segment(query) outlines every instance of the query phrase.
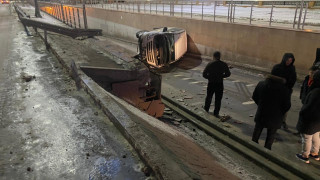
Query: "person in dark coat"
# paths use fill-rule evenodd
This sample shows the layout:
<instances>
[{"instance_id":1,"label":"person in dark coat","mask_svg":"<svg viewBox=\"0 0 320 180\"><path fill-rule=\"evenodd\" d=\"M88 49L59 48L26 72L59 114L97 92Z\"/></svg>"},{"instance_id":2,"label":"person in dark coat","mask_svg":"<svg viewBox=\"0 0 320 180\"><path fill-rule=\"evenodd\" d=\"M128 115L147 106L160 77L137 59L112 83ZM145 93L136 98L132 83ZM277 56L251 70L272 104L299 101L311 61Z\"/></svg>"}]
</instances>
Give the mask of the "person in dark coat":
<instances>
[{"instance_id":1,"label":"person in dark coat","mask_svg":"<svg viewBox=\"0 0 320 180\"><path fill-rule=\"evenodd\" d=\"M304 103L301 109L299 114L301 122L297 128L297 130L301 133L302 143L302 154L296 154L296 157L305 162L309 164L309 157L315 158L314 159L319 161L318 151L319 153L320 141L319 135L320 127L320 113L319 109L320 105L320 70L314 74L313 78L313 82L309 89Z\"/></svg>"},{"instance_id":2,"label":"person in dark coat","mask_svg":"<svg viewBox=\"0 0 320 180\"><path fill-rule=\"evenodd\" d=\"M315 66L319 68L320 66L320 48L317 48L316 51L316 56L315 60L313 64L313 66Z\"/></svg>"},{"instance_id":3,"label":"person in dark coat","mask_svg":"<svg viewBox=\"0 0 320 180\"><path fill-rule=\"evenodd\" d=\"M308 90L311 85L312 85L313 81L313 76L315 72L319 71L319 68L315 66L312 66L309 70L309 75L306 76L301 86L300 93L300 99L302 103L303 104L304 104L306 96L307 96Z\"/></svg>"},{"instance_id":4,"label":"person in dark coat","mask_svg":"<svg viewBox=\"0 0 320 180\"><path fill-rule=\"evenodd\" d=\"M309 89L313 83L313 77L314 73L315 73L320 70L317 68L319 67L313 66L309 69L309 75L306 76L305 79L302 84L300 92L300 97L299 97L301 101L302 104L306 103L305 102L306 97L309 92L310 92ZM301 117L300 115L296 126L297 130L300 125L301 121ZM293 134L298 135L300 136L300 133L299 131L296 133Z\"/></svg>"},{"instance_id":5,"label":"person in dark coat","mask_svg":"<svg viewBox=\"0 0 320 180\"><path fill-rule=\"evenodd\" d=\"M267 128L267 136L264 147L270 150L275 138L276 131L281 127L284 115L289 110L291 106L290 99L290 94L289 90L285 85L286 79L279 77L282 71L273 71L272 75L268 75L264 81L260 81L254 90L252 98L258 106L254 121L256 122L252 138L252 141L258 143L258 141L262 132L263 128Z\"/></svg>"},{"instance_id":6,"label":"person in dark coat","mask_svg":"<svg viewBox=\"0 0 320 180\"><path fill-rule=\"evenodd\" d=\"M215 104L214 115L218 118L220 118L219 113L221 106L221 102L223 95L223 88L224 90L223 82L223 78L229 77L231 74L228 65L224 62L220 60L221 55L218 51L213 54L215 60L209 63L206 67L203 72L203 77L208 80L207 92L207 96L206 96L204 109L208 112L210 107L213 95L215 92Z\"/></svg>"},{"instance_id":7,"label":"person in dark coat","mask_svg":"<svg viewBox=\"0 0 320 180\"><path fill-rule=\"evenodd\" d=\"M283 56L281 63L274 66L271 72L276 71L280 73L279 76L286 79L286 87L289 89L290 93L290 98L293 91L293 87L296 81L297 77L295 68L294 64L295 60L294 55L291 53L285 53ZM287 127L286 120L287 114L286 114L283 119L283 127L284 129L288 129Z\"/></svg>"}]
</instances>

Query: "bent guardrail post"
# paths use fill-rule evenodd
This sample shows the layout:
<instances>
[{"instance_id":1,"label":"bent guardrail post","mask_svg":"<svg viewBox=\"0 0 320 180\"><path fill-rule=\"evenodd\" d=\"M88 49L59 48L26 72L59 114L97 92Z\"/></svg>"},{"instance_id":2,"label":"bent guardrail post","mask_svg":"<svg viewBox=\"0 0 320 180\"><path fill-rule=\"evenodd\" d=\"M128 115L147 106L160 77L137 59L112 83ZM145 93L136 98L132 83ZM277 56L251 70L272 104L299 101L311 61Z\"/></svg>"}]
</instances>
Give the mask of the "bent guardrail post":
<instances>
[{"instance_id":1,"label":"bent guardrail post","mask_svg":"<svg viewBox=\"0 0 320 180\"><path fill-rule=\"evenodd\" d=\"M65 16L63 6L61 2L61 8L60 6L61 10L63 23L65 23Z\"/></svg>"},{"instance_id":2,"label":"bent guardrail post","mask_svg":"<svg viewBox=\"0 0 320 180\"><path fill-rule=\"evenodd\" d=\"M13 5L14 7L16 12L17 12L19 20L21 21L24 27L25 31L28 37L29 35L30 37L30 34L26 26L21 19L24 18L26 18L27 17L25 13L17 6L15 4Z\"/></svg>"},{"instance_id":3,"label":"bent guardrail post","mask_svg":"<svg viewBox=\"0 0 320 180\"><path fill-rule=\"evenodd\" d=\"M86 0L83 0L83 13L84 27L86 29L88 29L87 20L86 13L85 4Z\"/></svg>"}]
</instances>

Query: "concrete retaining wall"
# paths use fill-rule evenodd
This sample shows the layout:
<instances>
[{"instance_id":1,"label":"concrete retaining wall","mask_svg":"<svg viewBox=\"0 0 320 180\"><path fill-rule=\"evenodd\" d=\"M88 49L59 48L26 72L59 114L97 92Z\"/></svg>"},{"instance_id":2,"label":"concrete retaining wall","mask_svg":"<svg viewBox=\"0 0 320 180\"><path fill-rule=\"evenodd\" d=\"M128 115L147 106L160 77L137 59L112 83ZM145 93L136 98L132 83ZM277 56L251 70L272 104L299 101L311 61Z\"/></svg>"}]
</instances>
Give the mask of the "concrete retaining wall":
<instances>
[{"instance_id":1,"label":"concrete retaining wall","mask_svg":"<svg viewBox=\"0 0 320 180\"><path fill-rule=\"evenodd\" d=\"M219 22L205 21L175 17L123 12L101 9L91 8L87 7L88 23L90 28L102 28L105 34L116 36L130 40L136 41L135 33L140 30L150 30L156 27L171 26L180 27L186 29L188 34L188 52L209 56L212 56L213 51L217 50L222 51L223 59L242 63L270 68L276 63L281 61L283 53L288 52L293 52L296 57L296 67L298 72L305 73L312 64L315 58L316 47L320 47L320 33L274 28L234 24Z\"/></svg>"}]
</instances>

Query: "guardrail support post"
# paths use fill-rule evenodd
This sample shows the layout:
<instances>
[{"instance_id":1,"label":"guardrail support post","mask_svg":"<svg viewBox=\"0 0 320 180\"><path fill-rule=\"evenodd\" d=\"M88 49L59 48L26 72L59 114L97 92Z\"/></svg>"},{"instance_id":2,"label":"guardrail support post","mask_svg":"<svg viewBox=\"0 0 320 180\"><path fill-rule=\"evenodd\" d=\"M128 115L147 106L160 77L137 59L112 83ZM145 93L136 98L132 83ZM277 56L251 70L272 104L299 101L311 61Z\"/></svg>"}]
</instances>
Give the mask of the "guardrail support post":
<instances>
[{"instance_id":1,"label":"guardrail support post","mask_svg":"<svg viewBox=\"0 0 320 180\"><path fill-rule=\"evenodd\" d=\"M303 10L304 6L304 0L301 0L300 11L299 15L298 24L297 28L300 29L300 27L302 15Z\"/></svg>"},{"instance_id":2,"label":"guardrail support post","mask_svg":"<svg viewBox=\"0 0 320 180\"><path fill-rule=\"evenodd\" d=\"M293 30L295 28L296 20L297 13L298 7L298 3L296 3L296 8L293 22Z\"/></svg>"},{"instance_id":3,"label":"guardrail support post","mask_svg":"<svg viewBox=\"0 0 320 180\"><path fill-rule=\"evenodd\" d=\"M78 24L80 29L81 28L80 17L79 13L79 9L77 8Z\"/></svg>"},{"instance_id":4,"label":"guardrail support post","mask_svg":"<svg viewBox=\"0 0 320 180\"><path fill-rule=\"evenodd\" d=\"M203 19L203 12L204 6L204 2L202 2L202 21Z\"/></svg>"},{"instance_id":5,"label":"guardrail support post","mask_svg":"<svg viewBox=\"0 0 320 180\"><path fill-rule=\"evenodd\" d=\"M233 9L233 14L232 19L232 23L234 23L235 15L235 8L236 6L234 2Z\"/></svg>"},{"instance_id":6,"label":"guardrail support post","mask_svg":"<svg viewBox=\"0 0 320 180\"><path fill-rule=\"evenodd\" d=\"M272 2L271 12L270 15L269 26L271 26L272 20L273 10L274 6L274 2Z\"/></svg>"},{"instance_id":7,"label":"guardrail support post","mask_svg":"<svg viewBox=\"0 0 320 180\"><path fill-rule=\"evenodd\" d=\"M65 18L64 9L62 3L61 4L61 10L63 23L65 23Z\"/></svg>"},{"instance_id":8,"label":"guardrail support post","mask_svg":"<svg viewBox=\"0 0 320 180\"><path fill-rule=\"evenodd\" d=\"M251 26L252 19L253 5L254 2L251 3L250 17L250 24Z\"/></svg>"},{"instance_id":9,"label":"guardrail support post","mask_svg":"<svg viewBox=\"0 0 320 180\"><path fill-rule=\"evenodd\" d=\"M305 20L306 18L308 6L310 4L306 3L305 11L304 16L304 17L302 25L302 29L304 29Z\"/></svg>"},{"instance_id":10,"label":"guardrail support post","mask_svg":"<svg viewBox=\"0 0 320 180\"><path fill-rule=\"evenodd\" d=\"M217 1L215 1L214 4L214 20L215 22L216 15L216 11Z\"/></svg>"},{"instance_id":11,"label":"guardrail support post","mask_svg":"<svg viewBox=\"0 0 320 180\"><path fill-rule=\"evenodd\" d=\"M230 18L230 2L228 5L228 13L227 22L229 22Z\"/></svg>"},{"instance_id":12,"label":"guardrail support post","mask_svg":"<svg viewBox=\"0 0 320 180\"><path fill-rule=\"evenodd\" d=\"M76 21L75 16L74 7L72 7L73 16L74 26L76 29Z\"/></svg>"},{"instance_id":13,"label":"guardrail support post","mask_svg":"<svg viewBox=\"0 0 320 180\"><path fill-rule=\"evenodd\" d=\"M85 6L85 0L83 0L83 13L84 27L86 29L88 29L87 20Z\"/></svg>"},{"instance_id":14,"label":"guardrail support post","mask_svg":"<svg viewBox=\"0 0 320 180\"><path fill-rule=\"evenodd\" d=\"M233 13L233 8L234 4L233 6L233 0L231 0L230 7L230 18L229 22L232 23Z\"/></svg>"},{"instance_id":15,"label":"guardrail support post","mask_svg":"<svg viewBox=\"0 0 320 180\"><path fill-rule=\"evenodd\" d=\"M191 20L192 18L192 14L193 4L191 0L191 2Z\"/></svg>"}]
</instances>

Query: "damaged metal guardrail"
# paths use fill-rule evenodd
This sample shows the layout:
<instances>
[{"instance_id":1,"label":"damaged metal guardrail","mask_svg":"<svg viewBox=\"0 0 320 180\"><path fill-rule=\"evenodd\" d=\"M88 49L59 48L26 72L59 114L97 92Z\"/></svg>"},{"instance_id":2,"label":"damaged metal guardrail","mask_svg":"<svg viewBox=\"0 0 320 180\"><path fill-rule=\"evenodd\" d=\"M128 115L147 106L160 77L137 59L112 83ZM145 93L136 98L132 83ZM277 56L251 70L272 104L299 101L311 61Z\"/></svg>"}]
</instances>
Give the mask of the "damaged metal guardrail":
<instances>
[{"instance_id":1,"label":"damaged metal guardrail","mask_svg":"<svg viewBox=\"0 0 320 180\"><path fill-rule=\"evenodd\" d=\"M26 26L30 26L35 28L39 28L44 30L46 35L46 31L49 31L61 34L72 37L73 38L84 36L86 36L90 37L102 35L102 30L100 29L75 29L64 27L59 26L48 23L37 21L39 20L32 19L24 12L23 11L19 6L15 5L14 6L20 20L23 24L26 28Z\"/></svg>"}]
</instances>

